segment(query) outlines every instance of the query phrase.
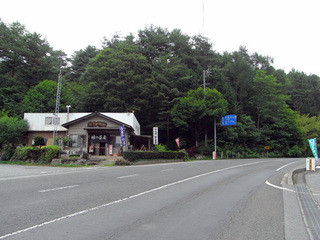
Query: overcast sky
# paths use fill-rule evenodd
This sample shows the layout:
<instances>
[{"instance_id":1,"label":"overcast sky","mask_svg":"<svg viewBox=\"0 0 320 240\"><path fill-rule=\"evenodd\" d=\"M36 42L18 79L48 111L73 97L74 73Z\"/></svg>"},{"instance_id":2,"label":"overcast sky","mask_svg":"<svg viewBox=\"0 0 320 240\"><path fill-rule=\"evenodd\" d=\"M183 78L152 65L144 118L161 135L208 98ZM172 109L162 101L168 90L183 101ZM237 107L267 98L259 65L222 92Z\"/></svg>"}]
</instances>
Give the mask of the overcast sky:
<instances>
[{"instance_id":1,"label":"overcast sky","mask_svg":"<svg viewBox=\"0 0 320 240\"><path fill-rule=\"evenodd\" d=\"M75 51L82 49L91 44L100 48L103 37L111 38L117 32L124 36L130 33L137 34L138 30L153 25L162 27L171 30L175 28L181 29L183 33L193 36L202 33L209 38L213 45L213 49L221 53L225 51L231 52L238 50L240 45L246 46L250 53L257 52L262 55L274 57L274 66L287 72L294 68L309 74L313 73L320 76L320 0L160 0L42 0L1 0L0 11L0 18L6 23L17 21L25 25L30 32L37 32L47 39L51 47L57 50L61 50L70 55Z\"/></svg>"}]
</instances>

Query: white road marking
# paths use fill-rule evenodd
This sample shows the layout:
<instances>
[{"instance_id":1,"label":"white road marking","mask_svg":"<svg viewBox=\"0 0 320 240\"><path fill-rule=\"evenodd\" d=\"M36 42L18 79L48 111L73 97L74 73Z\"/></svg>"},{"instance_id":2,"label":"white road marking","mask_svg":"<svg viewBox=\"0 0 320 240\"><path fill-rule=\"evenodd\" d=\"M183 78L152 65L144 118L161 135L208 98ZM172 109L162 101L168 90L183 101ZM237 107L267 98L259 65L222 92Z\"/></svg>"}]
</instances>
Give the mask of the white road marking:
<instances>
[{"instance_id":1,"label":"white road marking","mask_svg":"<svg viewBox=\"0 0 320 240\"><path fill-rule=\"evenodd\" d=\"M285 165L277 169L276 171L278 171L287 166L295 163L299 161L294 161L296 162L292 162Z\"/></svg>"},{"instance_id":2,"label":"white road marking","mask_svg":"<svg viewBox=\"0 0 320 240\"><path fill-rule=\"evenodd\" d=\"M172 169L167 169L161 170L161 172L172 171L174 169L170 168Z\"/></svg>"},{"instance_id":3,"label":"white road marking","mask_svg":"<svg viewBox=\"0 0 320 240\"><path fill-rule=\"evenodd\" d=\"M272 184L270 182L269 183L267 179L265 182L265 183L270 186L275 188L288 191L292 192L296 192L294 190L282 187Z\"/></svg>"},{"instance_id":4,"label":"white road marking","mask_svg":"<svg viewBox=\"0 0 320 240\"><path fill-rule=\"evenodd\" d=\"M32 178L43 177L50 176L67 174L74 173L87 172L85 171L97 170L106 169L108 168L104 168L96 167L97 168L83 169L84 168L80 169L76 168L77 169L71 169L67 171L62 170L58 171L51 171L46 173L44 172L40 172L39 174L29 175L25 175L9 177L0 178L0 181L16 180Z\"/></svg>"},{"instance_id":5,"label":"white road marking","mask_svg":"<svg viewBox=\"0 0 320 240\"><path fill-rule=\"evenodd\" d=\"M128 178L132 177L139 176L139 174L132 174L134 175L129 175L125 176L117 177L119 179Z\"/></svg>"},{"instance_id":6,"label":"white road marking","mask_svg":"<svg viewBox=\"0 0 320 240\"><path fill-rule=\"evenodd\" d=\"M63 187L55 188L50 189L40 190L37 192L43 193L47 192L60 190L72 188L80 186L78 185L70 185L72 186L67 186Z\"/></svg>"},{"instance_id":7,"label":"white road marking","mask_svg":"<svg viewBox=\"0 0 320 240\"><path fill-rule=\"evenodd\" d=\"M95 211L104 207L110 206L119 203L144 195L172 186L189 181L195 179L216 173L226 171L232 169L248 166L256 164L261 164L260 160L259 162L256 162L238 165L217 170L198 175L174 182L152 189L118 200L104 204L91 208L71 214L36 225L11 233L1 236L0 235L0 240L12 236L22 233L47 225L66 219L80 215L82 215L90 212Z\"/></svg>"}]
</instances>

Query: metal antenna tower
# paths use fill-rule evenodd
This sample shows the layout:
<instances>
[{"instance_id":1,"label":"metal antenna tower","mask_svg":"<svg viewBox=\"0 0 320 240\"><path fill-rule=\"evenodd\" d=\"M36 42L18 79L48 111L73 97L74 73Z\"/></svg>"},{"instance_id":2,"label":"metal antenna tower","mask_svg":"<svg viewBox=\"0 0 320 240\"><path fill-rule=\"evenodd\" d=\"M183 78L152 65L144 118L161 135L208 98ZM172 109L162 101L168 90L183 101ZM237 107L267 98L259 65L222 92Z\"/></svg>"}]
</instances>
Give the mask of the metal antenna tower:
<instances>
[{"instance_id":1,"label":"metal antenna tower","mask_svg":"<svg viewBox=\"0 0 320 240\"><path fill-rule=\"evenodd\" d=\"M202 25L203 31L203 37L205 34L205 5L204 0L202 0L202 21L203 27Z\"/></svg>"},{"instance_id":2,"label":"metal antenna tower","mask_svg":"<svg viewBox=\"0 0 320 240\"><path fill-rule=\"evenodd\" d=\"M60 63L60 69L58 79L57 90L56 97L55 114L54 112L53 123L54 127L53 136L53 144L55 144L55 139L57 135L57 130L60 122L59 121L58 115L59 111L60 102L61 88L62 83L61 72L61 67L62 63Z\"/></svg>"}]
</instances>

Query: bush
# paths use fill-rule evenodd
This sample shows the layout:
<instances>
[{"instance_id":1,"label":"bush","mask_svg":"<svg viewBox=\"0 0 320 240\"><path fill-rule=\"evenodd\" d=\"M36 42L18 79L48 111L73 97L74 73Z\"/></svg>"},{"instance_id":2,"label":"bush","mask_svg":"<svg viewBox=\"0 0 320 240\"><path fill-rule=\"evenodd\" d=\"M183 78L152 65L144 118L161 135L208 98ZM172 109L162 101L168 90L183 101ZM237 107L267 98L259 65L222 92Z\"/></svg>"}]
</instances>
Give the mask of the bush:
<instances>
[{"instance_id":1,"label":"bush","mask_svg":"<svg viewBox=\"0 0 320 240\"><path fill-rule=\"evenodd\" d=\"M120 165L124 166L127 165L131 165L131 162L125 159L120 158L115 161L115 165Z\"/></svg>"},{"instance_id":2,"label":"bush","mask_svg":"<svg viewBox=\"0 0 320 240\"><path fill-rule=\"evenodd\" d=\"M20 148L17 148L14 153L10 160L11 161L26 161L30 155L30 151L34 149L34 147L24 147Z\"/></svg>"},{"instance_id":3,"label":"bush","mask_svg":"<svg viewBox=\"0 0 320 240\"><path fill-rule=\"evenodd\" d=\"M166 146L161 144L157 144L159 145L155 145L155 151L159 152L163 152L167 151Z\"/></svg>"},{"instance_id":4,"label":"bush","mask_svg":"<svg viewBox=\"0 0 320 240\"><path fill-rule=\"evenodd\" d=\"M302 150L299 146L295 145L287 152L286 156L291 157L301 157L303 154L303 148Z\"/></svg>"},{"instance_id":5,"label":"bush","mask_svg":"<svg viewBox=\"0 0 320 240\"><path fill-rule=\"evenodd\" d=\"M40 136L35 136L34 139L34 145L37 146L41 146L39 147L46 145L44 137Z\"/></svg>"},{"instance_id":6,"label":"bush","mask_svg":"<svg viewBox=\"0 0 320 240\"><path fill-rule=\"evenodd\" d=\"M193 147L186 149L186 151L189 155L190 157L194 157L197 152L198 154L198 147L197 146L193 146Z\"/></svg>"},{"instance_id":7,"label":"bush","mask_svg":"<svg viewBox=\"0 0 320 240\"><path fill-rule=\"evenodd\" d=\"M25 161L29 160L34 162L45 163L50 163L54 158L58 158L59 156L60 148L57 146L46 146L42 148L33 147L29 147L17 148L11 158L11 161Z\"/></svg>"},{"instance_id":8,"label":"bush","mask_svg":"<svg viewBox=\"0 0 320 240\"><path fill-rule=\"evenodd\" d=\"M0 160L3 161L9 161L13 155L15 150L13 146L12 146L7 145L3 147L1 153Z\"/></svg>"},{"instance_id":9,"label":"bush","mask_svg":"<svg viewBox=\"0 0 320 240\"><path fill-rule=\"evenodd\" d=\"M59 156L60 148L57 146L46 146L40 149L42 150L42 151L39 158L39 162L48 163L49 163L53 160L51 159L58 158Z\"/></svg>"},{"instance_id":10,"label":"bush","mask_svg":"<svg viewBox=\"0 0 320 240\"><path fill-rule=\"evenodd\" d=\"M184 151L167 151L163 152L143 151L125 151L123 157L129 161L132 162L139 160L152 159L184 159L187 157Z\"/></svg>"},{"instance_id":11,"label":"bush","mask_svg":"<svg viewBox=\"0 0 320 240\"><path fill-rule=\"evenodd\" d=\"M212 156L212 152L214 151L214 146L208 145L210 146L203 146L199 147L198 151L200 152L198 153L201 153L206 156Z\"/></svg>"}]
</instances>

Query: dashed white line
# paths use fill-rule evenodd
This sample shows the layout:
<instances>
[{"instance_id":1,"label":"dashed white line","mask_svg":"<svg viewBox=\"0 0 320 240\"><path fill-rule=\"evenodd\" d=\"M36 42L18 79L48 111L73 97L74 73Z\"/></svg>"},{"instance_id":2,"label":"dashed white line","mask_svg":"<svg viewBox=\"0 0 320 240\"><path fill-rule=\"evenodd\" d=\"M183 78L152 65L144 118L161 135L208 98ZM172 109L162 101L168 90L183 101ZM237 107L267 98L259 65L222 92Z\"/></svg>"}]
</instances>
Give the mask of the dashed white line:
<instances>
[{"instance_id":1,"label":"dashed white line","mask_svg":"<svg viewBox=\"0 0 320 240\"><path fill-rule=\"evenodd\" d=\"M47 192L60 190L72 188L80 186L78 185L70 185L72 186L67 186L56 188L41 190L40 190L37 192L43 193Z\"/></svg>"},{"instance_id":2,"label":"dashed white line","mask_svg":"<svg viewBox=\"0 0 320 240\"><path fill-rule=\"evenodd\" d=\"M117 177L119 179L128 178L132 177L139 176L139 174L132 174L134 175L129 175L125 176Z\"/></svg>"},{"instance_id":3,"label":"dashed white line","mask_svg":"<svg viewBox=\"0 0 320 240\"><path fill-rule=\"evenodd\" d=\"M1 236L0 235L0 240L12 236L38 228L47 225L66 219L85 214L102 208L105 207L125 201L144 195L161 190L162 189L182 183L195 179L216 173L225 171L233 169L256 164L260 164L262 162L253 162L251 163L243 164L216 170L202 174L191 177L174 182L165 185L152 189L118 200L104 204L91 208L81 211L68 215L49 221L36 225L23 229Z\"/></svg>"},{"instance_id":4,"label":"dashed white line","mask_svg":"<svg viewBox=\"0 0 320 240\"><path fill-rule=\"evenodd\" d=\"M174 169L170 168L172 169L167 169L161 170L161 172L172 171Z\"/></svg>"}]
</instances>

